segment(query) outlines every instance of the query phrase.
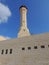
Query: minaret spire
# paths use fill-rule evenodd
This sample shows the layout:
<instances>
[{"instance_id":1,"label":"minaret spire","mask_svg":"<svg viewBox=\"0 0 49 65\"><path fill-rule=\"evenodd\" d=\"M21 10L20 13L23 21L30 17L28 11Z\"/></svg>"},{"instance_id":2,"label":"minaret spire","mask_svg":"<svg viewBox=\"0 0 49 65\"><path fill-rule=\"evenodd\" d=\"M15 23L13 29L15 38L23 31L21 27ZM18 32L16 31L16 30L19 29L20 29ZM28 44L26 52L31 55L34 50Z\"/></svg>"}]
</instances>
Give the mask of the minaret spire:
<instances>
[{"instance_id":1,"label":"minaret spire","mask_svg":"<svg viewBox=\"0 0 49 65\"><path fill-rule=\"evenodd\" d=\"M20 24L20 29L18 33L18 37L30 36L28 35L30 35L29 31L27 27L27 7L25 6L21 6L20 9L20 16L21 24L20 22L21 26Z\"/></svg>"}]
</instances>

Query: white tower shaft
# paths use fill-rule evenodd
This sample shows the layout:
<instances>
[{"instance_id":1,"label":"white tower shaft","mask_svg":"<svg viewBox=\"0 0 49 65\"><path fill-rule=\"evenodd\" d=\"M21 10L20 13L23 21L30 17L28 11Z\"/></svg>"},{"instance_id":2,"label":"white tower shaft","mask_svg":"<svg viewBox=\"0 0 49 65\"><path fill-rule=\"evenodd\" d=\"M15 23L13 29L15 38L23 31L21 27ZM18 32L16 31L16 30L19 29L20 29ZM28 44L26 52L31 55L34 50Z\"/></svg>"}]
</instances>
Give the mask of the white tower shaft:
<instances>
[{"instance_id":1,"label":"white tower shaft","mask_svg":"<svg viewBox=\"0 0 49 65\"><path fill-rule=\"evenodd\" d=\"M23 6L21 6L20 10L20 14L21 18L20 16L21 23L20 28L18 35L18 37L30 36L28 35L30 35L29 31L27 27L27 15L26 17L27 13L27 8Z\"/></svg>"},{"instance_id":2,"label":"white tower shaft","mask_svg":"<svg viewBox=\"0 0 49 65\"><path fill-rule=\"evenodd\" d=\"M27 18L26 20L27 16L26 18L27 10L24 8L23 7L20 11L21 17L21 27L27 27Z\"/></svg>"}]
</instances>

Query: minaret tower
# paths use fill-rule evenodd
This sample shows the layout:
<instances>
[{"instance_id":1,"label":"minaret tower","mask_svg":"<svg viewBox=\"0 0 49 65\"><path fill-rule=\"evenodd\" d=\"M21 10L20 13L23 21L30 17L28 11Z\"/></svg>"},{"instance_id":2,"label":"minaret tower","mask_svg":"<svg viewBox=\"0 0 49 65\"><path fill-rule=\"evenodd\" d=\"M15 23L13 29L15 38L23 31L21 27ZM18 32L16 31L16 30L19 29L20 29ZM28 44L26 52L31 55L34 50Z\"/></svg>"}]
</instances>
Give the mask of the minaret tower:
<instances>
[{"instance_id":1,"label":"minaret tower","mask_svg":"<svg viewBox=\"0 0 49 65\"><path fill-rule=\"evenodd\" d=\"M21 6L20 9L20 29L18 33L18 37L30 36L28 35L30 35L29 31L27 27L27 7L25 6Z\"/></svg>"}]
</instances>

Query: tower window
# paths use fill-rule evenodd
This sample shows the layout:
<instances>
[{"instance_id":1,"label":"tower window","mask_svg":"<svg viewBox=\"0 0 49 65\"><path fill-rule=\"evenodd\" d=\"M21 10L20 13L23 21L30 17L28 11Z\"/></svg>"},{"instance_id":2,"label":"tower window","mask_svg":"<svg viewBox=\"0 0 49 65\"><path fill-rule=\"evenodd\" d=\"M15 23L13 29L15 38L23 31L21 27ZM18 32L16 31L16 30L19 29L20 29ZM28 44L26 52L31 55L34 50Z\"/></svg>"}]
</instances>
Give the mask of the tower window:
<instances>
[{"instance_id":1,"label":"tower window","mask_svg":"<svg viewBox=\"0 0 49 65\"><path fill-rule=\"evenodd\" d=\"M25 31L25 29L22 30Z\"/></svg>"},{"instance_id":2,"label":"tower window","mask_svg":"<svg viewBox=\"0 0 49 65\"><path fill-rule=\"evenodd\" d=\"M10 49L10 54L12 54L12 49Z\"/></svg>"},{"instance_id":3,"label":"tower window","mask_svg":"<svg viewBox=\"0 0 49 65\"><path fill-rule=\"evenodd\" d=\"M31 50L31 47L28 47L28 50Z\"/></svg>"},{"instance_id":4,"label":"tower window","mask_svg":"<svg viewBox=\"0 0 49 65\"><path fill-rule=\"evenodd\" d=\"M37 46L34 46L34 49L37 49Z\"/></svg>"},{"instance_id":5,"label":"tower window","mask_svg":"<svg viewBox=\"0 0 49 65\"><path fill-rule=\"evenodd\" d=\"M1 53L2 55L4 52L4 48Z\"/></svg>"},{"instance_id":6,"label":"tower window","mask_svg":"<svg viewBox=\"0 0 49 65\"><path fill-rule=\"evenodd\" d=\"M8 49L7 48L5 54L9 53L8 52Z\"/></svg>"},{"instance_id":7,"label":"tower window","mask_svg":"<svg viewBox=\"0 0 49 65\"><path fill-rule=\"evenodd\" d=\"M41 48L45 48L44 44L43 46L42 44Z\"/></svg>"},{"instance_id":8,"label":"tower window","mask_svg":"<svg viewBox=\"0 0 49 65\"><path fill-rule=\"evenodd\" d=\"M25 50L24 46L22 49L23 50Z\"/></svg>"}]
</instances>

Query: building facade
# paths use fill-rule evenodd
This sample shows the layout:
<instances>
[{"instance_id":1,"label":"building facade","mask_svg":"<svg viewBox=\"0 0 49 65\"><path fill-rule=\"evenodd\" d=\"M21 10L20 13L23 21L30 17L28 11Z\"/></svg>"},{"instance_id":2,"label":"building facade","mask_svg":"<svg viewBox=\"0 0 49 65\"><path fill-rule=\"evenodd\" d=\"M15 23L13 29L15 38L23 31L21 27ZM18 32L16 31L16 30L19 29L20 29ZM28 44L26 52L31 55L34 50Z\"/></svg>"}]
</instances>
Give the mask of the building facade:
<instances>
[{"instance_id":1,"label":"building facade","mask_svg":"<svg viewBox=\"0 0 49 65\"><path fill-rule=\"evenodd\" d=\"M21 26L18 34L18 38L14 39L7 40L3 41L0 41L0 65L49 65L49 33L40 34L36 35L30 35L29 31L27 27L26 20L25 21L26 17L26 11L27 11L26 7L22 6L21 9L21 18L22 16L21 21Z\"/></svg>"}]
</instances>

